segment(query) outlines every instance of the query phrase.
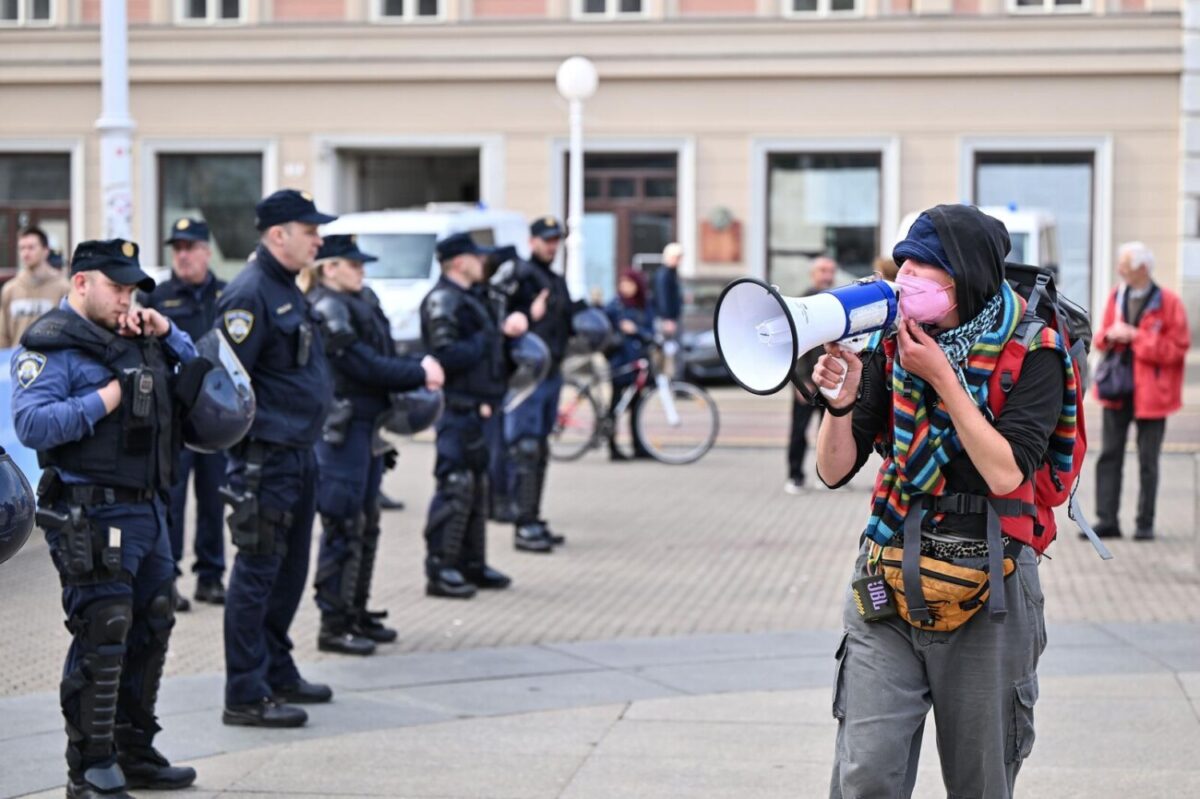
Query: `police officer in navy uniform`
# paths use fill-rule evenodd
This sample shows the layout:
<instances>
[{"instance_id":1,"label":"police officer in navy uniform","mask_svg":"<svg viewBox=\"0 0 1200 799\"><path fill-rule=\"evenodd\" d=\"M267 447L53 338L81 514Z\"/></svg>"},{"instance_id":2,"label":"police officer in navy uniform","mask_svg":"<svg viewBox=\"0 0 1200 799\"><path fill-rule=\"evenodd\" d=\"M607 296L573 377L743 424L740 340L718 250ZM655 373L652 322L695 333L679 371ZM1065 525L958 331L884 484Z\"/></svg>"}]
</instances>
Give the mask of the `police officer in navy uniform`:
<instances>
[{"instance_id":1,"label":"police officer in navy uniform","mask_svg":"<svg viewBox=\"0 0 1200 799\"><path fill-rule=\"evenodd\" d=\"M253 425L242 443L229 451L229 486L222 490L233 509L227 520L237 552L230 575L225 608L225 649L227 677L223 718L225 724L267 727L292 727L304 725L308 714L295 704L325 702L332 698L331 688L303 680L292 658L288 632L305 588L315 510L316 466L313 450L332 402L332 380L317 319L295 281L297 273L312 265L322 242L317 227L336 218L319 212L308 193L284 188L259 201L255 210L260 242L250 262L228 285L217 303L216 328L224 332L250 376L259 407Z\"/></svg>"},{"instance_id":2,"label":"police officer in navy uniform","mask_svg":"<svg viewBox=\"0 0 1200 799\"><path fill-rule=\"evenodd\" d=\"M317 647L323 651L362 655L372 654L377 643L394 642L398 633L381 622L387 611L368 611L367 605L381 531L379 497L386 453L392 450L378 434L392 412L392 393L419 388L440 389L445 376L435 357L397 356L389 323L374 292L364 285L364 264L377 258L361 251L352 235L325 236L315 265L304 281L312 284L306 294L321 322L327 352L333 371L335 401L316 449L319 479L316 502L323 529L315 583L315 599L322 615Z\"/></svg>"},{"instance_id":3,"label":"police officer in navy uniform","mask_svg":"<svg viewBox=\"0 0 1200 799\"><path fill-rule=\"evenodd\" d=\"M195 780L194 769L173 766L154 748L156 699L175 615L175 569L168 536L164 498L173 481L173 464L181 442L175 365L200 362L188 335L154 309L131 309L134 288L153 289L154 282L140 267L135 243L115 239L80 243L72 256L70 295L26 331L12 362L14 425L21 443L37 452L44 474L38 489L39 518L63 586L63 604L73 638L64 667L60 693L67 734L68 797L128 796L126 788L185 788Z\"/></svg>"},{"instance_id":4,"label":"police officer in navy uniform","mask_svg":"<svg viewBox=\"0 0 1200 799\"><path fill-rule=\"evenodd\" d=\"M421 327L424 346L441 363L446 375L445 389L446 408L437 425L435 476L438 484L427 517L426 594L437 597L470 598L480 589L504 589L512 580L487 565L485 540L488 503L487 471L490 457L482 425L504 398L509 370L505 348L505 337L516 338L528 329L528 320L523 313L512 313L500 321L483 285L485 260L494 250L477 246L470 236L460 232L437 242L436 252L443 274L421 304Z\"/></svg>"},{"instance_id":5,"label":"police officer in navy uniform","mask_svg":"<svg viewBox=\"0 0 1200 799\"><path fill-rule=\"evenodd\" d=\"M518 550L547 553L564 540L563 536L553 533L541 515L541 504L549 458L548 440L557 416L559 396L563 382L561 367L573 329L572 316L585 308L587 303L572 301L565 280L552 269L564 232L557 219L548 216L536 220L530 227L531 259L514 261L506 277L499 278L509 283L510 309L525 313L530 321L530 329L545 341L551 353L550 372L529 398L505 417L504 431L509 463L509 493L515 501L517 513L514 544Z\"/></svg>"},{"instance_id":6,"label":"police officer in navy uniform","mask_svg":"<svg viewBox=\"0 0 1200 799\"><path fill-rule=\"evenodd\" d=\"M193 475L196 500L195 561L193 567L197 580L194 596L197 601L224 605L225 591L222 580L225 569L223 503L219 488L225 483L225 453L202 454L185 448L181 454L176 482L171 488L169 512L170 538L177 569L183 557L185 518L189 478ZM210 228L203 220L185 217L176 220L165 243L172 249L172 276L149 293L139 295L139 304L156 309L196 341L214 327L216 301L226 284L210 271ZM187 600L180 596L177 611L189 610Z\"/></svg>"}]
</instances>

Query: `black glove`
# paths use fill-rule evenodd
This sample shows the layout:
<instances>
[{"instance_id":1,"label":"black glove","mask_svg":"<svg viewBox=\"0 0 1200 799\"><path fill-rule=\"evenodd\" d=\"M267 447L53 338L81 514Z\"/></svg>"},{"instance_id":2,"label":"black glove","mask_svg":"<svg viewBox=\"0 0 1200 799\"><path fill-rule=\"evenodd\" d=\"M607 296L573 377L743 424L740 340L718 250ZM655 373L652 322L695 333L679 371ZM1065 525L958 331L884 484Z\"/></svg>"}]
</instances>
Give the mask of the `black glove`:
<instances>
[{"instance_id":1,"label":"black glove","mask_svg":"<svg viewBox=\"0 0 1200 799\"><path fill-rule=\"evenodd\" d=\"M383 454L383 460L385 471L391 470L397 467L399 454L398 450L392 448Z\"/></svg>"}]
</instances>

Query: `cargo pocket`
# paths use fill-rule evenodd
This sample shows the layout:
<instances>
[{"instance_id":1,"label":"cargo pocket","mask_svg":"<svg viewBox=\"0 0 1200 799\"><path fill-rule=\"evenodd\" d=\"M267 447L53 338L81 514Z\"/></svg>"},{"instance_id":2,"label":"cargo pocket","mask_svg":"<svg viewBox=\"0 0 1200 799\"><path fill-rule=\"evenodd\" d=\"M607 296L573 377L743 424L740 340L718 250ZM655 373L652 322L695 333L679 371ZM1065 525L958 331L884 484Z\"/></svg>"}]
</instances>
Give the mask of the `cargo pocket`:
<instances>
[{"instance_id":1,"label":"cargo pocket","mask_svg":"<svg viewBox=\"0 0 1200 799\"><path fill-rule=\"evenodd\" d=\"M1015 684L1011 719L1006 750L1006 764L1026 759L1031 752L1035 738L1034 725L1034 709L1038 696L1038 684L1037 675L1033 674Z\"/></svg>"},{"instance_id":2,"label":"cargo pocket","mask_svg":"<svg viewBox=\"0 0 1200 799\"><path fill-rule=\"evenodd\" d=\"M835 719L841 720L845 718L844 665L848 635L844 633L835 654L836 664L832 704L832 714Z\"/></svg>"}]
</instances>

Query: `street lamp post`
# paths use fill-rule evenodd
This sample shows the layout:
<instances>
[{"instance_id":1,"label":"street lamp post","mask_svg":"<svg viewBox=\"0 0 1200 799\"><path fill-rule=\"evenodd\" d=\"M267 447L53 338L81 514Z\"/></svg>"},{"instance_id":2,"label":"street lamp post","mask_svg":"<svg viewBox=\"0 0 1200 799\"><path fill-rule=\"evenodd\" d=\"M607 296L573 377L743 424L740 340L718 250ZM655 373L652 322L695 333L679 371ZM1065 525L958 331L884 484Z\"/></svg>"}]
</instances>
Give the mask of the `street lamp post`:
<instances>
[{"instance_id":1,"label":"street lamp post","mask_svg":"<svg viewBox=\"0 0 1200 799\"><path fill-rule=\"evenodd\" d=\"M134 122L129 113L129 92L127 46L127 20L125 0L102 0L101 35L102 74L101 78L102 98L101 116L95 123L100 135L100 173L103 205L104 237L132 239L131 151Z\"/></svg>"},{"instance_id":2,"label":"street lamp post","mask_svg":"<svg viewBox=\"0 0 1200 799\"><path fill-rule=\"evenodd\" d=\"M583 57L575 56L564 61L557 70L556 83L560 95L569 102L570 137L568 186L566 283L573 297L580 298L585 293L583 256L584 251L582 226L583 216L583 164L584 156L582 103L593 95L598 85L598 76L593 62Z\"/></svg>"}]
</instances>

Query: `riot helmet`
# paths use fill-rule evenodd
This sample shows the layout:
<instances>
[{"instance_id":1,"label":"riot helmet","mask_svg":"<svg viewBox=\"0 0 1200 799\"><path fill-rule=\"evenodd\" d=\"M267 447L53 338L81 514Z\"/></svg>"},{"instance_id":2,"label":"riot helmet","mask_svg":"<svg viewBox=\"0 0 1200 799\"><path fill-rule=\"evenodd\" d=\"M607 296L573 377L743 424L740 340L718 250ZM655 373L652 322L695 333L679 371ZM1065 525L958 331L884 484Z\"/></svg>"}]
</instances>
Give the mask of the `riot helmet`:
<instances>
[{"instance_id":1,"label":"riot helmet","mask_svg":"<svg viewBox=\"0 0 1200 799\"><path fill-rule=\"evenodd\" d=\"M34 492L25 476L1 446L0 449L0 564L14 556L29 538L35 522L35 503Z\"/></svg>"},{"instance_id":2,"label":"riot helmet","mask_svg":"<svg viewBox=\"0 0 1200 799\"><path fill-rule=\"evenodd\" d=\"M596 308L586 308L575 313L572 318L572 331L585 342L587 349L591 352L600 352L607 346L612 334L612 325L604 312Z\"/></svg>"},{"instance_id":3,"label":"riot helmet","mask_svg":"<svg viewBox=\"0 0 1200 799\"><path fill-rule=\"evenodd\" d=\"M413 435L434 425L442 413L444 406L444 396L440 390L431 390L423 387L409 391L391 394L392 405L383 426L390 432L401 435Z\"/></svg>"},{"instance_id":4,"label":"riot helmet","mask_svg":"<svg viewBox=\"0 0 1200 799\"><path fill-rule=\"evenodd\" d=\"M513 369L508 380L508 394L505 401L506 410L519 405L546 377L550 369L551 355L549 349L544 340L535 333L529 332L508 341L507 353Z\"/></svg>"},{"instance_id":5,"label":"riot helmet","mask_svg":"<svg viewBox=\"0 0 1200 799\"><path fill-rule=\"evenodd\" d=\"M193 400L188 405L183 421L184 443L188 448L201 453L211 453L226 449L239 442L249 430L255 417L256 402L249 375L221 331L213 329L196 341L197 357L211 366L198 379ZM189 363L180 377L188 371Z\"/></svg>"}]
</instances>

